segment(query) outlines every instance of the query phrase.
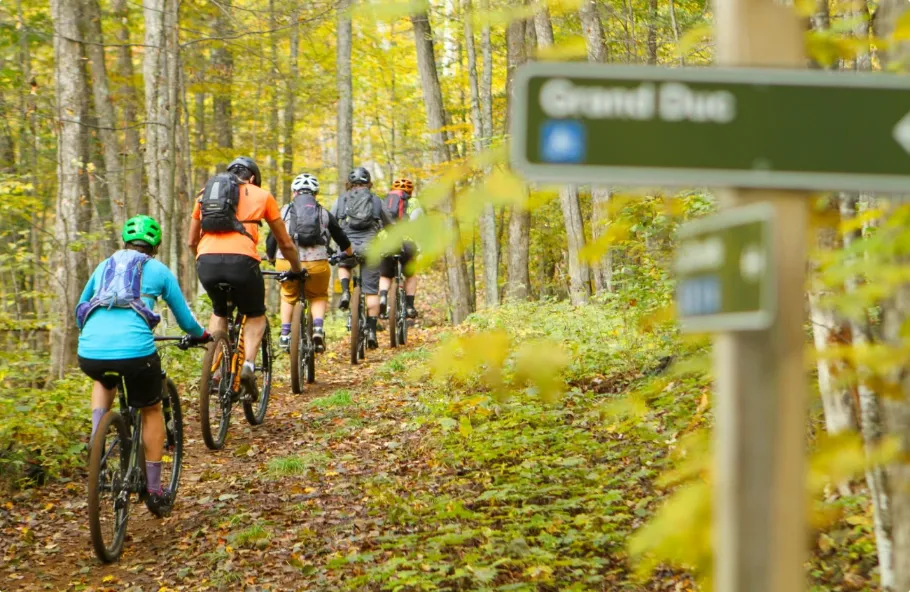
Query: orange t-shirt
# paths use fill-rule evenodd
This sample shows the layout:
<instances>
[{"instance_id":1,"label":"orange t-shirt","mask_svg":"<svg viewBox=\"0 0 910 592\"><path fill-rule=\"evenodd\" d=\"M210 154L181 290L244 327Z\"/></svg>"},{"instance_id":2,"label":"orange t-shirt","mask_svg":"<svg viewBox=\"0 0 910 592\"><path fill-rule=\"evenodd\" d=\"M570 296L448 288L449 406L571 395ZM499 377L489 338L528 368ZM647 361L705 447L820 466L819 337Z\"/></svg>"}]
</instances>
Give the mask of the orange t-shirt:
<instances>
[{"instance_id":1,"label":"orange t-shirt","mask_svg":"<svg viewBox=\"0 0 910 592\"><path fill-rule=\"evenodd\" d=\"M254 240L238 232L220 233L203 233L197 249L197 257L206 254L238 254L248 256L261 261L257 248L259 236L258 235L258 222L247 222L243 225ZM269 192L254 185L248 183L240 185L240 193L237 214L238 220L273 221L280 219L280 210L275 199ZM194 220L201 220L200 202L196 200L192 216Z\"/></svg>"}]
</instances>

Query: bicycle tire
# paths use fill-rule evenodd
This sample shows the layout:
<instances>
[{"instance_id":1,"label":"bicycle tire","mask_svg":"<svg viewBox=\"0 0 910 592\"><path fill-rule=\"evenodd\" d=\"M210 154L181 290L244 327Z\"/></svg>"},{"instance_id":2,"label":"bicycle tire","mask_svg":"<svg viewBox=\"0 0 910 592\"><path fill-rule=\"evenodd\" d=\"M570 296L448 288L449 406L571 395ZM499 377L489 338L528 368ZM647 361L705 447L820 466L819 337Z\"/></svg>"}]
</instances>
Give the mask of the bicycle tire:
<instances>
[{"instance_id":1,"label":"bicycle tire","mask_svg":"<svg viewBox=\"0 0 910 592\"><path fill-rule=\"evenodd\" d=\"M299 394L303 392L303 384L304 378L302 370L304 365L302 358L306 352L302 338L306 335L301 329L303 305L298 302L294 307L291 322L290 347L289 353L290 361L291 389L294 394Z\"/></svg>"},{"instance_id":2,"label":"bicycle tire","mask_svg":"<svg viewBox=\"0 0 910 592\"><path fill-rule=\"evenodd\" d=\"M243 405L244 414L248 423L254 426L261 425L264 421L270 396L272 372L272 359L271 338L269 325L266 319L266 326L261 343L256 366L260 373L261 381L259 388L259 396L256 402L244 400Z\"/></svg>"},{"instance_id":3,"label":"bicycle tire","mask_svg":"<svg viewBox=\"0 0 910 592\"><path fill-rule=\"evenodd\" d=\"M360 314L360 336L358 354L361 361L365 359L367 342L368 340L369 331L366 314ZM365 301L365 297L361 295L360 307L361 311L368 311Z\"/></svg>"},{"instance_id":4,"label":"bicycle tire","mask_svg":"<svg viewBox=\"0 0 910 592\"><path fill-rule=\"evenodd\" d=\"M90 536L95 554L103 563L112 563L120 557L126 535L130 502L130 491L122 491L128 484L130 448L124 445L130 441L124 417L114 411L108 411L99 422L92 445L89 462L88 505ZM114 502L113 531L110 538L110 545L105 539L101 501L101 495L104 489L99 481L111 473L110 489ZM114 443L109 452L106 445L108 440L107 433L112 424L116 431L119 462L119 480L115 474L104 470L111 459Z\"/></svg>"},{"instance_id":5,"label":"bicycle tire","mask_svg":"<svg viewBox=\"0 0 910 592\"><path fill-rule=\"evenodd\" d=\"M202 373L199 385L200 426L204 442L210 450L219 450L223 448L230 421L231 402L226 393L232 381L230 366L232 354L230 342L225 332L219 331L212 335L213 341L208 344L202 363ZM216 356L220 351L221 357L219 364L221 377L217 385L213 384L213 366L216 361ZM213 432L211 422L212 400L213 396L217 404L215 408L218 414L218 423L217 430Z\"/></svg>"},{"instance_id":6,"label":"bicycle tire","mask_svg":"<svg viewBox=\"0 0 910 592\"><path fill-rule=\"evenodd\" d=\"M306 317L306 381L309 385L315 382L316 373L315 368L315 345L313 339L313 320L311 311L308 310Z\"/></svg>"},{"instance_id":7,"label":"bicycle tire","mask_svg":"<svg viewBox=\"0 0 910 592\"><path fill-rule=\"evenodd\" d=\"M389 296L388 304L387 308L388 312L390 347L394 348L398 347L398 326L399 314L398 307L399 303L398 292L398 282L397 278L393 278L388 292Z\"/></svg>"},{"instance_id":8,"label":"bicycle tire","mask_svg":"<svg viewBox=\"0 0 910 592\"><path fill-rule=\"evenodd\" d=\"M361 288L358 286L353 289L351 299L351 324L350 361L352 365L358 365L358 358L362 333L363 333L360 321L361 312Z\"/></svg>"},{"instance_id":9,"label":"bicycle tire","mask_svg":"<svg viewBox=\"0 0 910 592\"><path fill-rule=\"evenodd\" d=\"M167 379L164 392L168 402L168 411L163 405L163 410L165 422L165 447L162 461L170 455L170 479L166 481L164 477L168 474L164 467L164 461L162 465L162 482L167 490L171 493L172 499L176 499L182 472L183 446L183 420L181 404L177 387L173 380Z\"/></svg>"},{"instance_id":10,"label":"bicycle tire","mask_svg":"<svg viewBox=\"0 0 910 592\"><path fill-rule=\"evenodd\" d=\"M398 320L398 330L397 341L399 346L404 346L407 344L408 324L408 319L405 305L406 301L406 293L403 286L399 285L399 289L397 298L398 302L398 308L397 312Z\"/></svg>"}]
</instances>

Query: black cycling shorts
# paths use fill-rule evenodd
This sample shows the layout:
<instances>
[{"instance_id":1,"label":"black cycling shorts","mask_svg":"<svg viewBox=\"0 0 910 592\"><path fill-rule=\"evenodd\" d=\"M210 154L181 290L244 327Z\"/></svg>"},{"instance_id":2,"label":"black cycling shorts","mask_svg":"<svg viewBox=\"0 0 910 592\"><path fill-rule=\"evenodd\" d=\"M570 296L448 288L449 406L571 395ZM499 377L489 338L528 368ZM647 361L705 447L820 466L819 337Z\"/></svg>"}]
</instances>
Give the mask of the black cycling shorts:
<instances>
[{"instance_id":1,"label":"black cycling shorts","mask_svg":"<svg viewBox=\"0 0 910 592\"><path fill-rule=\"evenodd\" d=\"M413 277L414 273L413 268L408 265L416 256L416 246L412 243L407 242L402 245L400 256L405 278ZM389 278L393 278L397 275L395 261L393 256L383 258L380 264L380 272L382 277Z\"/></svg>"},{"instance_id":2,"label":"black cycling shorts","mask_svg":"<svg viewBox=\"0 0 910 592\"><path fill-rule=\"evenodd\" d=\"M136 408L151 407L162 400L161 361L157 352L148 356L116 360L98 360L78 357L79 368L88 376L94 380L101 382L105 388L112 389L119 386L122 377L126 390L128 406Z\"/></svg>"},{"instance_id":3,"label":"black cycling shorts","mask_svg":"<svg viewBox=\"0 0 910 592\"><path fill-rule=\"evenodd\" d=\"M228 295L218 284L227 284L231 286L230 299L239 312L249 317L258 317L266 314L264 281L260 268L260 262L252 257L236 254L205 254L198 257L196 263L198 278L212 301L213 312L216 316L226 318L231 314L228 305Z\"/></svg>"}]
</instances>

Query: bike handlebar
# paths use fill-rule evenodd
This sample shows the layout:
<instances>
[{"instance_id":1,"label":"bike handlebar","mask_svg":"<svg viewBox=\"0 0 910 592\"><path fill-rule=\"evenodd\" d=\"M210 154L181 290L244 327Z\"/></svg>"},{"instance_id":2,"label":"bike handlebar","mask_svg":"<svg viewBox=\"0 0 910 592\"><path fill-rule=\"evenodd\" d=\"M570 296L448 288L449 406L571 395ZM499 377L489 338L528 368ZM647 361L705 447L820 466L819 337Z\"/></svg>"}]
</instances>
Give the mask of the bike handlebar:
<instances>
[{"instance_id":1,"label":"bike handlebar","mask_svg":"<svg viewBox=\"0 0 910 592\"><path fill-rule=\"evenodd\" d=\"M300 272L286 271L281 272L277 271L265 270L261 272L263 276L275 277L280 282L292 281L297 280L301 281L306 280L309 274L304 268Z\"/></svg>"},{"instance_id":2,"label":"bike handlebar","mask_svg":"<svg viewBox=\"0 0 910 592\"><path fill-rule=\"evenodd\" d=\"M185 351L192 347L202 346L212 340L211 336L204 340L201 337L199 338L188 335L181 336L154 336L154 342L177 342L173 344L180 349Z\"/></svg>"}]
</instances>

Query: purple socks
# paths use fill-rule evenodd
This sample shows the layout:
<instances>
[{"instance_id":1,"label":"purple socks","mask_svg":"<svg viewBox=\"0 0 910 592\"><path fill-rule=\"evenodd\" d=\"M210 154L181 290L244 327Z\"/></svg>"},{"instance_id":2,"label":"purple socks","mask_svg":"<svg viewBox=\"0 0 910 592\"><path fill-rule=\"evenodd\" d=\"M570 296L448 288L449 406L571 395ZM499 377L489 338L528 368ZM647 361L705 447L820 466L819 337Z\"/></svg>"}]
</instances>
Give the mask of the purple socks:
<instances>
[{"instance_id":1,"label":"purple socks","mask_svg":"<svg viewBox=\"0 0 910 592\"><path fill-rule=\"evenodd\" d=\"M156 462L146 461L147 485L147 492L158 494L162 493L161 486L161 476L162 464L160 461Z\"/></svg>"},{"instance_id":2,"label":"purple socks","mask_svg":"<svg viewBox=\"0 0 910 592\"><path fill-rule=\"evenodd\" d=\"M281 326L281 334L282 336L289 335L291 331L291 325L290 323L284 324L286 323L282 323Z\"/></svg>"},{"instance_id":3,"label":"purple socks","mask_svg":"<svg viewBox=\"0 0 910 592\"><path fill-rule=\"evenodd\" d=\"M108 410L104 408L97 408L92 410L92 429L91 436L93 437L101 420Z\"/></svg>"},{"instance_id":4,"label":"purple socks","mask_svg":"<svg viewBox=\"0 0 910 592\"><path fill-rule=\"evenodd\" d=\"M314 318L313 320L313 324L314 328L322 328L324 324L324 319L320 318Z\"/></svg>"}]
</instances>

